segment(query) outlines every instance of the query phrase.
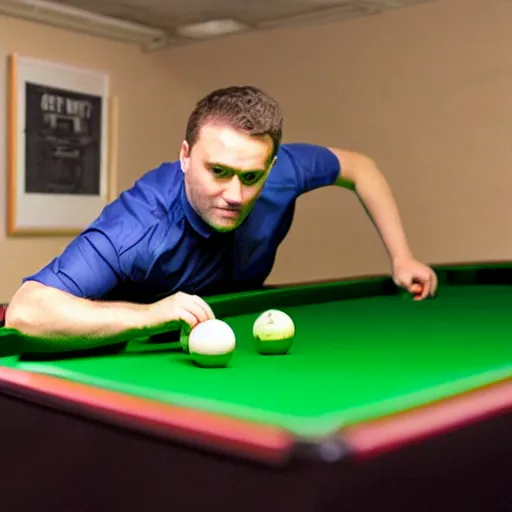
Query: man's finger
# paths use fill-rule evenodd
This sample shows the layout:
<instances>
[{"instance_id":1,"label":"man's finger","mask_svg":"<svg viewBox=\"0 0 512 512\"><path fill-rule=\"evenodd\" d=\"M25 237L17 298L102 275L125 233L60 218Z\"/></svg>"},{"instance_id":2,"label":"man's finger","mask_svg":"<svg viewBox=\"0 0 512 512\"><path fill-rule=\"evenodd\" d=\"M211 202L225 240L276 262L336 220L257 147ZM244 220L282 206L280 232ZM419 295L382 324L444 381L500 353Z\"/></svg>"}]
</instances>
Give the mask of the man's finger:
<instances>
[{"instance_id":1,"label":"man's finger","mask_svg":"<svg viewBox=\"0 0 512 512\"><path fill-rule=\"evenodd\" d=\"M215 315L213 311L209 305L200 297L196 295L195 295L191 297L195 304L200 307L204 315L204 316L203 320L214 319L215 319Z\"/></svg>"},{"instance_id":2,"label":"man's finger","mask_svg":"<svg viewBox=\"0 0 512 512\"><path fill-rule=\"evenodd\" d=\"M428 297L431 291L431 281L429 280L425 283L423 283L421 295L421 298L422 300Z\"/></svg>"},{"instance_id":3,"label":"man's finger","mask_svg":"<svg viewBox=\"0 0 512 512\"><path fill-rule=\"evenodd\" d=\"M197 324L201 322L200 316L189 308L187 309L182 307L179 311L178 316L179 314L179 319L182 323L186 324L184 329L189 331L194 328Z\"/></svg>"},{"instance_id":4,"label":"man's finger","mask_svg":"<svg viewBox=\"0 0 512 512\"><path fill-rule=\"evenodd\" d=\"M425 292L425 287L421 284L423 283L413 282L408 288L410 293L414 296L415 300L420 300Z\"/></svg>"},{"instance_id":5,"label":"man's finger","mask_svg":"<svg viewBox=\"0 0 512 512\"><path fill-rule=\"evenodd\" d=\"M432 284L431 295L434 296L437 292L438 285L438 281L437 276L435 272L433 272L432 275Z\"/></svg>"}]
</instances>

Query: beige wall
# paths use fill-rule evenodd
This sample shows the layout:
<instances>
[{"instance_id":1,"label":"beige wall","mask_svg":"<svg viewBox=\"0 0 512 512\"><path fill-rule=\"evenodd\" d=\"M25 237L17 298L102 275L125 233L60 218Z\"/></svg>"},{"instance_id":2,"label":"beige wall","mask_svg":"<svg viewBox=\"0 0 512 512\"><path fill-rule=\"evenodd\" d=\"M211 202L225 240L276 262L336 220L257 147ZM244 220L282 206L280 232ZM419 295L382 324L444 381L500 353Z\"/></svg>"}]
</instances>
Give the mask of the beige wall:
<instances>
[{"instance_id":1,"label":"beige wall","mask_svg":"<svg viewBox=\"0 0 512 512\"><path fill-rule=\"evenodd\" d=\"M110 71L113 91L121 100L120 161L119 186L126 187L149 167L176 156L187 114L195 99L215 87L233 83L257 83L280 99L286 115L286 140L301 140L362 150L374 157L388 178L395 193L413 249L421 259L432 262L512 258L512 218L509 205L512 188L512 30L512 3L498 0L445 0L348 23L236 37L145 56L126 46L0 18L0 51L42 56ZM299 200L296 222L279 255L271 280L278 282L387 271L387 259L377 235L353 193L332 189L312 193ZM2 267L0 301L13 292L20 278L51 258L68 240L6 240L2 237L0 248ZM43 34L51 39L42 46Z\"/></svg>"},{"instance_id":2,"label":"beige wall","mask_svg":"<svg viewBox=\"0 0 512 512\"><path fill-rule=\"evenodd\" d=\"M213 87L234 82L254 82L267 89L281 100L286 116L286 139L332 144L362 151L374 157L391 183L402 213L410 241L417 256L430 262L512 258L512 67L512 3L499 0L443 0L341 24L239 37L191 47L156 57L180 78L182 90L195 91L198 96ZM323 190L301 198L294 227L282 249L271 279L276 282L388 271L387 258L369 220L352 194L340 190Z\"/></svg>"}]
</instances>

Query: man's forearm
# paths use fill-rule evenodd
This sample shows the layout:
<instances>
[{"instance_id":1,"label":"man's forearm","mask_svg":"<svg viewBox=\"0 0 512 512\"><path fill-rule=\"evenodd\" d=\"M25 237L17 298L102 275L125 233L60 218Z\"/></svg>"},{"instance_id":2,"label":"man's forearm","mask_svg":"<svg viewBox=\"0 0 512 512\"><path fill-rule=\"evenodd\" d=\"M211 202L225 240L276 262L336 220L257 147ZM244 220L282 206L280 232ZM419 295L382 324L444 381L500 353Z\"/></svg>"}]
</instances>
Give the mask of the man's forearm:
<instances>
[{"instance_id":1,"label":"man's forearm","mask_svg":"<svg viewBox=\"0 0 512 512\"><path fill-rule=\"evenodd\" d=\"M143 305L124 303L101 303L75 297L61 291L35 283L26 283L13 298L6 312L6 327L15 329L27 337L51 340L61 349L68 344L73 348L80 346L93 346L124 341L131 337L139 335L150 335L160 331L157 327L151 327L149 307Z\"/></svg>"},{"instance_id":2,"label":"man's forearm","mask_svg":"<svg viewBox=\"0 0 512 512\"><path fill-rule=\"evenodd\" d=\"M365 170L360 176L355 186L355 191L375 226L385 246L391 260L393 261L398 258L409 257L413 257L407 241L401 218L394 198L390 188L385 178L373 162L369 161Z\"/></svg>"}]
</instances>

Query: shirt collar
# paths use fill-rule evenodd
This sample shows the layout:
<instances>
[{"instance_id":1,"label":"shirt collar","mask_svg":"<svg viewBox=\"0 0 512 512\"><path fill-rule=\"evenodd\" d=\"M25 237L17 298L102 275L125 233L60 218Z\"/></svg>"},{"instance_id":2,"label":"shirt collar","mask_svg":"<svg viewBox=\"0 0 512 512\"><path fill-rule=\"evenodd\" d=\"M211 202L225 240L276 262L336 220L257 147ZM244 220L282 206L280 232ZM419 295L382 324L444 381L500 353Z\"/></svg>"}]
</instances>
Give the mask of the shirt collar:
<instances>
[{"instance_id":1,"label":"shirt collar","mask_svg":"<svg viewBox=\"0 0 512 512\"><path fill-rule=\"evenodd\" d=\"M184 180L182 180L181 185L180 198L183 210L188 221L194 229L198 233L205 238L208 238L217 232L210 226L199 216L190 203L187 197L186 193Z\"/></svg>"}]
</instances>

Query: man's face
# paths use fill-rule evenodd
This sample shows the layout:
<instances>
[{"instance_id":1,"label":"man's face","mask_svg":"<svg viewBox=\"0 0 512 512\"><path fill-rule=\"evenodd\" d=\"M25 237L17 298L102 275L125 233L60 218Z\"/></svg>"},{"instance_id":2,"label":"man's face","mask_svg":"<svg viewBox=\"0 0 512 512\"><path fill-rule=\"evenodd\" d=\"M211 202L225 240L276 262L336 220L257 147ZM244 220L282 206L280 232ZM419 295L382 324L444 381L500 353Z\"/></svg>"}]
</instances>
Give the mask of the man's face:
<instances>
[{"instance_id":1,"label":"man's face","mask_svg":"<svg viewBox=\"0 0 512 512\"><path fill-rule=\"evenodd\" d=\"M183 142L180 154L181 167L185 175L185 185L188 199L195 210L206 223L218 231L230 231L238 227L251 211L262 190L266 179L275 159L271 160L273 145L270 137L253 137L224 125L209 123L202 127L197 141L190 150L187 141Z\"/></svg>"}]
</instances>

